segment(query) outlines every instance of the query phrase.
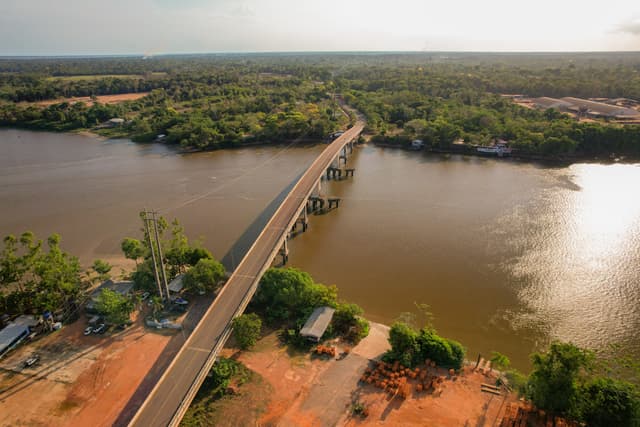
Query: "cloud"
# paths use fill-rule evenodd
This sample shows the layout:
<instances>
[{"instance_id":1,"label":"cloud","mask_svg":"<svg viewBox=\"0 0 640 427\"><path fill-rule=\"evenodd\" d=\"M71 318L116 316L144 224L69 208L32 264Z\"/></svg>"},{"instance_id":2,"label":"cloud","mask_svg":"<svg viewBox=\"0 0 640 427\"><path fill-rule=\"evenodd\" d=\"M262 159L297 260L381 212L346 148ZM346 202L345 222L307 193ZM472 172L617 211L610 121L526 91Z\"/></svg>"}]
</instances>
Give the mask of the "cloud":
<instances>
[{"instance_id":1,"label":"cloud","mask_svg":"<svg viewBox=\"0 0 640 427\"><path fill-rule=\"evenodd\" d=\"M615 32L622 33L626 33L638 36L640 35L640 18L635 18L637 19L632 19L627 21L623 23L617 27Z\"/></svg>"}]
</instances>

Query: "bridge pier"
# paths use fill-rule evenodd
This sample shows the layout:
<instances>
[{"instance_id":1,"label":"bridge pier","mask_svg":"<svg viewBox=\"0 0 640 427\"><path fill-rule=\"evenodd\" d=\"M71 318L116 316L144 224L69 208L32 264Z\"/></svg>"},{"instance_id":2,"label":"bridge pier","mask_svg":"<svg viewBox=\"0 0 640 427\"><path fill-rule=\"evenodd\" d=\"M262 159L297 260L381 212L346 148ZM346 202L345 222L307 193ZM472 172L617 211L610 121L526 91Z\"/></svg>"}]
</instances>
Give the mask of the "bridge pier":
<instances>
[{"instance_id":1,"label":"bridge pier","mask_svg":"<svg viewBox=\"0 0 640 427\"><path fill-rule=\"evenodd\" d=\"M342 170L338 168L333 167L329 167L331 168L328 168L326 174L326 178L327 180L332 179L341 178L342 176Z\"/></svg>"},{"instance_id":2,"label":"bridge pier","mask_svg":"<svg viewBox=\"0 0 640 427\"><path fill-rule=\"evenodd\" d=\"M340 161L342 160L344 161L344 165L348 164L347 163L347 156L345 155L341 155L340 154L339 159L338 165L340 165Z\"/></svg>"},{"instance_id":3,"label":"bridge pier","mask_svg":"<svg viewBox=\"0 0 640 427\"><path fill-rule=\"evenodd\" d=\"M297 227L298 222L300 222L302 226L302 232L306 232L308 228L308 216L307 212L308 204L307 202L307 208L304 208L294 224L294 231Z\"/></svg>"},{"instance_id":4,"label":"bridge pier","mask_svg":"<svg viewBox=\"0 0 640 427\"><path fill-rule=\"evenodd\" d=\"M351 168L349 169L345 169L345 176L347 177L351 176L352 178L354 175L355 168Z\"/></svg>"},{"instance_id":5,"label":"bridge pier","mask_svg":"<svg viewBox=\"0 0 640 427\"><path fill-rule=\"evenodd\" d=\"M279 252L282 257L282 266L286 265L288 261L289 255L288 243L287 242L288 238L284 238L283 244Z\"/></svg>"},{"instance_id":6,"label":"bridge pier","mask_svg":"<svg viewBox=\"0 0 640 427\"><path fill-rule=\"evenodd\" d=\"M339 204L341 200L340 198L328 198L328 208L331 210L334 204L337 209L339 206Z\"/></svg>"}]
</instances>

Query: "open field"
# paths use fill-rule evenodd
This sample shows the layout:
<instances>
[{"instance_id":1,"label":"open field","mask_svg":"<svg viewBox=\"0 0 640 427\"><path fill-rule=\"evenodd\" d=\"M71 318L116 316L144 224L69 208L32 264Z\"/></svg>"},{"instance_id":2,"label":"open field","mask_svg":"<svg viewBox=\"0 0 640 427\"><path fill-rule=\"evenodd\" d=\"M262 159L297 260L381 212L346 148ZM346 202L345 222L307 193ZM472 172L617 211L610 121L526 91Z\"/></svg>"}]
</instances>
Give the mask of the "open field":
<instances>
[{"instance_id":1,"label":"open field","mask_svg":"<svg viewBox=\"0 0 640 427\"><path fill-rule=\"evenodd\" d=\"M60 76L53 76L45 78L48 81L82 81L97 80L107 78L134 79L140 79L145 78L141 75L129 74L117 74L105 75L98 74L94 75L82 75Z\"/></svg>"},{"instance_id":2,"label":"open field","mask_svg":"<svg viewBox=\"0 0 640 427\"><path fill-rule=\"evenodd\" d=\"M127 101L131 101L139 99L149 94L149 92L141 92L139 93L130 93L111 95L105 95L97 96L97 101L103 104L115 104ZM63 98L52 100L41 101L35 102L36 105L45 106L66 102L71 104L79 102L83 102L89 106L93 105L93 100L89 97L75 97L73 98Z\"/></svg>"}]
</instances>

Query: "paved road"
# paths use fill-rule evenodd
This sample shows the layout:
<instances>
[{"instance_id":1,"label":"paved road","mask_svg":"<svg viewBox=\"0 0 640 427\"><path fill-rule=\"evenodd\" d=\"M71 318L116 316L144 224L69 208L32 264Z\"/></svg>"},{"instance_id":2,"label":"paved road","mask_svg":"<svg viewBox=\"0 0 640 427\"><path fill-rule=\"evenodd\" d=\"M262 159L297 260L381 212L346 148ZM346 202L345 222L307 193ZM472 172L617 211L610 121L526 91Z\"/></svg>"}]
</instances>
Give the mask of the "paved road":
<instances>
[{"instance_id":1,"label":"paved road","mask_svg":"<svg viewBox=\"0 0 640 427\"><path fill-rule=\"evenodd\" d=\"M230 333L230 323L233 318L243 312L256 289L260 279L277 254L288 231L294 223L320 178L345 145L357 137L365 125L359 120L355 125L334 141L322 152L296 184L273 216L230 278L220 294L209 308L198 325L145 401L131 422L129 426L144 427L169 426L178 424L213 364L218 351L223 347Z\"/></svg>"}]
</instances>

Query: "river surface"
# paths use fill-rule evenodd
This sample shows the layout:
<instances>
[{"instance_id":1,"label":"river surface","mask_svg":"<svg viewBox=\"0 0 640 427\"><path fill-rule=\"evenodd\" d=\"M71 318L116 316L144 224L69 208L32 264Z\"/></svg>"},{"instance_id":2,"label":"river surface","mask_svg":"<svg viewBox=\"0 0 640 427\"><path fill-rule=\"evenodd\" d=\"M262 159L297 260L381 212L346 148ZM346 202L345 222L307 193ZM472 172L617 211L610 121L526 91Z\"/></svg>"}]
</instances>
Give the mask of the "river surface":
<instances>
[{"instance_id":1,"label":"river surface","mask_svg":"<svg viewBox=\"0 0 640 427\"><path fill-rule=\"evenodd\" d=\"M311 217L309 231L292 238L290 264L310 272L318 282L337 285L342 298L360 304L370 319L390 323L403 312L416 312L415 303L428 303L438 332L461 341L469 350L469 358L495 350L508 354L516 368L528 369L528 354L557 338L594 348L620 343L640 356L640 165L577 164L567 167L547 167L534 164L455 156L436 156L368 146L357 149L349 163L357 170L354 179L323 183L323 192L343 199L339 209ZM231 266L239 261L231 248L240 241L246 247L275 205L271 202L301 174L324 145L263 147L181 155L161 145L140 145L121 140L103 141L83 136L0 129L0 234L32 230L41 238L53 232L61 233L63 248L79 256L85 266L98 257L117 261L121 238L140 235L139 210L151 207L170 219L179 218L191 239L202 238L205 246Z\"/></svg>"}]
</instances>

